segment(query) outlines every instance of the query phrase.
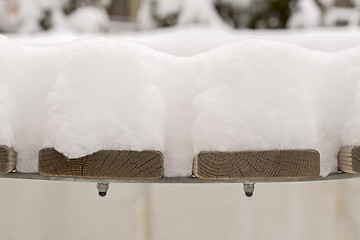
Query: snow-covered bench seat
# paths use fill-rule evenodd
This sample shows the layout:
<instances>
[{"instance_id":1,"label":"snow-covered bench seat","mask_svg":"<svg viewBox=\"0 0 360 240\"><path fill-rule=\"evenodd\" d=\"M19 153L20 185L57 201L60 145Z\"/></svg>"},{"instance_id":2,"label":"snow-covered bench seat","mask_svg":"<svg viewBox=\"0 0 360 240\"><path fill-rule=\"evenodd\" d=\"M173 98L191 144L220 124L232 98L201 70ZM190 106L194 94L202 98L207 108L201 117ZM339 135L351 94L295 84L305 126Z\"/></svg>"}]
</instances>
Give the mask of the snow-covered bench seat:
<instances>
[{"instance_id":1,"label":"snow-covered bench seat","mask_svg":"<svg viewBox=\"0 0 360 240\"><path fill-rule=\"evenodd\" d=\"M17 153L16 171L23 173L37 173L38 167L43 175L62 175L66 173L74 176L130 178L139 176L136 168L144 167L141 161L146 161L147 170L160 168L164 156L164 177L190 177L193 173L200 177L268 177L315 176L318 172L318 151L321 155L321 177L338 171L337 152L341 146L360 146L359 131L354 131L353 124L360 126L360 119L355 117L343 135L341 140L341 130L349 116L347 107L353 100L360 74L360 48L334 53L326 53L307 50L287 43L251 39L223 46L195 56L181 58L158 52L135 43L105 39L85 39L66 44L42 47L31 47L13 43L10 39L0 38L0 70L1 74L0 83L7 87L3 100L11 100L16 114L5 114L0 120L8 119L0 127L5 129L0 145L13 146ZM141 152L153 154L148 163ZM107 175L112 171L128 175ZM202 163L205 169L211 169L206 173L201 173ZM115 153L119 154L118 161L112 161ZM153 177L161 177L162 168ZM136 153L137 157L128 159L129 155ZM212 156L217 150L215 162ZM40 150L40 159L36 158Z\"/></svg>"},{"instance_id":2,"label":"snow-covered bench seat","mask_svg":"<svg viewBox=\"0 0 360 240\"><path fill-rule=\"evenodd\" d=\"M250 41L211 50L210 56L202 60L206 65L199 92L193 102L194 114L194 123L192 127L192 137L195 155L193 172L196 177L208 179L280 178L314 177L320 175L320 151L321 141L319 127L322 123L317 108L319 93L314 90L314 84L323 72L319 70L313 71L314 66L322 67L322 62L292 48L285 49L282 44L264 42L260 41ZM286 65L292 71L283 71Z\"/></svg>"},{"instance_id":3,"label":"snow-covered bench seat","mask_svg":"<svg viewBox=\"0 0 360 240\"><path fill-rule=\"evenodd\" d=\"M228 152L221 152L217 151L209 152L201 152L195 157L194 164L194 175L203 179L236 179L259 178L280 178L284 177L288 178L295 177L315 177L319 175L320 171L320 154L315 150L270 150L266 151L250 151Z\"/></svg>"},{"instance_id":4,"label":"snow-covered bench seat","mask_svg":"<svg viewBox=\"0 0 360 240\"><path fill-rule=\"evenodd\" d=\"M8 173L14 170L16 163L16 153L13 148L6 146L2 146L4 145L0 146L0 174Z\"/></svg>"},{"instance_id":5,"label":"snow-covered bench seat","mask_svg":"<svg viewBox=\"0 0 360 240\"><path fill-rule=\"evenodd\" d=\"M139 178L143 179L160 178L163 174L163 158L161 152L157 151L126 151L106 150L102 150L90 155L83 157L70 159L61 153L52 148L44 148L39 153L39 173L45 176L64 176L83 177L106 178Z\"/></svg>"},{"instance_id":6,"label":"snow-covered bench seat","mask_svg":"<svg viewBox=\"0 0 360 240\"><path fill-rule=\"evenodd\" d=\"M41 175L104 178L158 178L163 176L163 160L162 153L165 147L163 127L165 108L161 93L151 80L151 75L147 73L148 63L137 54L137 45L102 39L94 40L78 41L68 46L68 51L72 53L64 57L54 88L47 96L47 111L44 128L42 130L43 142L39 154L39 171Z\"/></svg>"}]
</instances>

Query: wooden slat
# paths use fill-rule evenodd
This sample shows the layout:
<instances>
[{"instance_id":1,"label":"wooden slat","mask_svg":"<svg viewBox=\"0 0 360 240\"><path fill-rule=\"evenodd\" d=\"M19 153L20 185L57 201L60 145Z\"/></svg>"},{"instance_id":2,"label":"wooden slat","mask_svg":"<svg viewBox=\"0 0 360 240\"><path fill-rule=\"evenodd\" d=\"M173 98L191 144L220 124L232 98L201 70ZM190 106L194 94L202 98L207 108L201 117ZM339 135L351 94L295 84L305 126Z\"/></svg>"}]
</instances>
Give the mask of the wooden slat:
<instances>
[{"instance_id":1,"label":"wooden slat","mask_svg":"<svg viewBox=\"0 0 360 240\"><path fill-rule=\"evenodd\" d=\"M8 173L14 170L16 165L16 153L13 148L6 146L0 146L0 174L3 174Z\"/></svg>"},{"instance_id":2,"label":"wooden slat","mask_svg":"<svg viewBox=\"0 0 360 240\"><path fill-rule=\"evenodd\" d=\"M144 151L129 151L107 150L102 150L90 155L84 157L73 159L68 158L53 148L44 148L39 153L39 174L46 176L67 176L78 177L101 178L118 178L149 179L162 177L163 173L163 157L161 152L152 150Z\"/></svg>"},{"instance_id":3,"label":"wooden slat","mask_svg":"<svg viewBox=\"0 0 360 240\"><path fill-rule=\"evenodd\" d=\"M360 173L360 147L356 146L353 146L349 147L342 147L339 152L338 154L338 158L339 170L349 173Z\"/></svg>"},{"instance_id":4,"label":"wooden slat","mask_svg":"<svg viewBox=\"0 0 360 240\"><path fill-rule=\"evenodd\" d=\"M320 173L320 154L315 150L270 150L268 151L251 151L229 152L201 152L195 157L194 164L194 175L200 178L207 179L236 179L259 178L279 178L284 177L288 178L309 177L317 177Z\"/></svg>"}]
</instances>

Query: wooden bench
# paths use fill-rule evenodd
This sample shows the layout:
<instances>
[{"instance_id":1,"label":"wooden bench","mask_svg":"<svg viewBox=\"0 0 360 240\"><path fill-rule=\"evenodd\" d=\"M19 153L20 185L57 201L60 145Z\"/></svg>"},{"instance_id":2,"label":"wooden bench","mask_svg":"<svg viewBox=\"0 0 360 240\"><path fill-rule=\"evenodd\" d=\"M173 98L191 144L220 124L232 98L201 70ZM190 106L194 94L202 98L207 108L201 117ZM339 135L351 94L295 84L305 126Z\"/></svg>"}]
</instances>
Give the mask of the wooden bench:
<instances>
[{"instance_id":1,"label":"wooden bench","mask_svg":"<svg viewBox=\"0 0 360 240\"><path fill-rule=\"evenodd\" d=\"M13 148L6 146L2 146L4 145L0 146L0 174L3 174L8 173L14 170L16 165L16 153Z\"/></svg>"},{"instance_id":2,"label":"wooden bench","mask_svg":"<svg viewBox=\"0 0 360 240\"><path fill-rule=\"evenodd\" d=\"M125 179L129 178L136 179L146 179L161 178L163 175L163 156L161 152L152 150L144 151L129 151L107 150L102 150L90 155L84 157L71 159L68 158L53 148L44 148L39 153L39 174L46 176L68 176L77 177L100 178L121 178Z\"/></svg>"},{"instance_id":3,"label":"wooden bench","mask_svg":"<svg viewBox=\"0 0 360 240\"><path fill-rule=\"evenodd\" d=\"M339 170L340 170L347 173L360 173L360 147L354 146L350 146L348 147L342 147L339 152L338 155L338 160Z\"/></svg>"},{"instance_id":4,"label":"wooden bench","mask_svg":"<svg viewBox=\"0 0 360 240\"><path fill-rule=\"evenodd\" d=\"M204 179L240 179L263 178L284 178L315 177L320 174L320 156L318 151L309 149L311 150L280 150L258 151L219 152L201 152L194 158L194 176Z\"/></svg>"}]
</instances>

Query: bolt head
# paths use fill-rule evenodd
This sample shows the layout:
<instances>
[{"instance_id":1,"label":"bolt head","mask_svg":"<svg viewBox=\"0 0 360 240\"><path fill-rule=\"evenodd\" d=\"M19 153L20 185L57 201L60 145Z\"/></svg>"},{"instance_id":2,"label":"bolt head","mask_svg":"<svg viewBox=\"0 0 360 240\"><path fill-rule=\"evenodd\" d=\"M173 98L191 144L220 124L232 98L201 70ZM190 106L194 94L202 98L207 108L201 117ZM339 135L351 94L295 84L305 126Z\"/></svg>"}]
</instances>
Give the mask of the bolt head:
<instances>
[{"instance_id":1,"label":"bolt head","mask_svg":"<svg viewBox=\"0 0 360 240\"><path fill-rule=\"evenodd\" d=\"M99 196L101 197L105 197L107 193L105 192L99 192Z\"/></svg>"},{"instance_id":2,"label":"bolt head","mask_svg":"<svg viewBox=\"0 0 360 240\"><path fill-rule=\"evenodd\" d=\"M248 197L252 197L253 196L253 192L245 192L245 195Z\"/></svg>"}]
</instances>

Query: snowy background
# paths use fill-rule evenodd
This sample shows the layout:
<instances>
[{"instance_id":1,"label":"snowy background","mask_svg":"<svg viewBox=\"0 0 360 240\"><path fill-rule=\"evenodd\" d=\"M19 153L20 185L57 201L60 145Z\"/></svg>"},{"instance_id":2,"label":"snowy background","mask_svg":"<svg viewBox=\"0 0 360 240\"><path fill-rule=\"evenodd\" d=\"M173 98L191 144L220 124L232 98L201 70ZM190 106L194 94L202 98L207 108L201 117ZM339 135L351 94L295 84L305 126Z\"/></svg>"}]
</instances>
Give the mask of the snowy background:
<instances>
[{"instance_id":1,"label":"snowy background","mask_svg":"<svg viewBox=\"0 0 360 240\"><path fill-rule=\"evenodd\" d=\"M49 62L58 62L45 53L56 50L55 44L91 37L103 37L115 40L100 40L101 44L116 46L123 40L139 43L151 49L140 47L141 56L156 55L157 63L163 64L173 74L160 75L156 85L168 102L165 129L170 137L167 147L176 150L166 153L168 158L166 174L174 176L191 174L191 163L182 164L184 156L191 160L194 148L204 148L202 138L209 139L219 133L203 134L201 117L197 118L193 139L200 144L191 146L191 126L185 114L196 95L191 80L199 76L191 73L194 67L214 69L198 87L204 90L194 101L196 112L205 118L223 108L206 111L201 107L211 105L215 94L225 105L238 94L221 85L223 78L230 87L238 84L226 76L255 72L257 77L269 77L256 72L257 56L263 50L265 54L261 64L270 76L280 76L285 79L290 68L298 76L287 88L303 88L298 96L311 96L302 82L318 81L316 76L326 76L328 83L317 82L319 89L325 88L332 93L321 98L330 107L321 109L322 119L327 121L322 128L329 129L323 139L332 139L337 134L337 141L319 141L328 154L325 159L334 159L321 170L326 174L337 169L334 165L335 150L342 141L353 144L359 140L351 129L359 123L358 114L359 94L355 94L360 58L360 2L356 0L281 0L277 1L257 0L144 0L140 1L78 0L0 0L0 33L11 39L1 38L1 42L10 48L0 48L0 63L8 62L25 48L27 56L37 55L38 62L32 63L31 58L0 65L0 69L14 69L18 66L36 66L18 72L16 80L42 72L37 81L43 84L40 89L30 81L23 85L18 84L20 97L14 102L7 89L12 87L2 80L0 95L0 122L7 139L0 138L3 143L16 144L24 148L23 160L40 146L34 136L38 136L42 112L48 111L49 119L43 132L46 136L44 144L54 145L53 129L65 123L49 113L74 105L69 102L56 100L64 96L71 96L78 85L70 80L73 76L91 78L97 71L86 73L80 69L97 69L106 73L108 89L99 98L104 99L118 87L113 78L119 67L124 71L133 65L127 55L115 54L114 60L102 65L95 62L78 62L77 54L85 59L81 52L87 40L78 41L66 46L75 53L65 57L64 74L47 103L50 110L38 108L35 115L27 98L33 98L39 103L44 100L40 97L49 91L46 78L53 75ZM4 239L243 239L360 239L359 180L320 183L266 184L257 185L253 199L244 198L241 185L147 185L111 184L108 196L104 199L97 198L94 184L78 183L38 182L18 180L0 180L0 186L4 194L0 201L0 228ZM307 130L299 138L307 138L311 146L316 145L318 134L314 129L317 119L300 117L316 116L308 109L299 108L296 113L301 122L307 122ZM144 91L151 92L153 101L160 102L157 90L143 83L145 76L128 70L124 79L131 78L144 85ZM34 172L34 161L24 161L17 167ZM89 83L82 83L91 94L98 86L95 78ZM345 116L346 110L340 106L350 101L354 116ZM186 90L186 100L170 93L178 89ZM15 134L7 127L18 123L19 116L22 124ZM265 86L262 92L271 87L275 90L279 84L288 83L279 81ZM21 103L21 115L17 115L13 102ZM312 105L310 97L298 106L304 107ZM345 86L339 80L345 78L355 84ZM155 143L161 150L163 142L160 135ZM258 88L250 82L241 82L249 88ZM114 107L118 102L108 100L107 104ZM27 46L43 46L35 51ZM232 106L244 110L245 104ZM337 89L351 89L338 94ZM160 125L153 136L162 131ZM285 132L283 144L289 140ZM72 139L61 138L68 144ZM277 41L262 43L263 39ZM339 135L349 136L344 141ZM211 65L197 64L208 61ZM73 117L70 112L64 119ZM349 120L344 127L345 117ZM269 101L266 95L262 101ZM277 56L276 62L270 57ZM235 60L242 64L234 65Z\"/></svg>"}]
</instances>

